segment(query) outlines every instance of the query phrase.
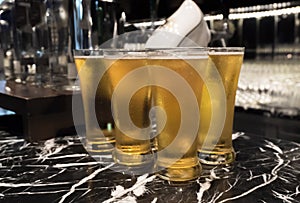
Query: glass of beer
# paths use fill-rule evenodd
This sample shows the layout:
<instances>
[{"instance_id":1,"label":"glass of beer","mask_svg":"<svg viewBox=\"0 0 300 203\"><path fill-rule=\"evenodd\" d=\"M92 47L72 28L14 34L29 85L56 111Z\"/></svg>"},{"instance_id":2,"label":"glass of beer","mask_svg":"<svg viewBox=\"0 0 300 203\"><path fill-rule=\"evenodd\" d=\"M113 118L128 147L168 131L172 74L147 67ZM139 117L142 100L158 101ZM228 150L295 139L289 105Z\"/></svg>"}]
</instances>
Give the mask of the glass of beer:
<instances>
[{"instance_id":1,"label":"glass of beer","mask_svg":"<svg viewBox=\"0 0 300 203\"><path fill-rule=\"evenodd\" d=\"M198 154L201 163L205 164L214 165L231 163L236 158L232 144L232 133L236 92L240 70L243 62L244 48L242 47L223 47L221 48L209 48L209 58L205 84L203 91L201 105L200 113L202 121L200 124L200 130L198 138Z\"/></svg>"},{"instance_id":2,"label":"glass of beer","mask_svg":"<svg viewBox=\"0 0 300 203\"><path fill-rule=\"evenodd\" d=\"M105 49L103 62L108 69L103 77L107 79L106 83L110 86L111 94L110 93L112 114L115 122L115 135L116 141L115 148L113 152L113 158L116 163L134 168L145 167L149 165L153 165L153 156L150 137L152 130L152 126L151 117L149 117L152 98L152 94L150 82L150 76L149 67L147 67L148 53L146 50L139 50L111 49Z\"/></svg>"},{"instance_id":3,"label":"glass of beer","mask_svg":"<svg viewBox=\"0 0 300 203\"><path fill-rule=\"evenodd\" d=\"M156 138L157 154L156 168L159 176L163 179L174 182L179 182L193 180L200 176L202 169L197 156L197 138L199 130L200 118L200 112L201 98L203 86L203 77L206 72L208 57L206 48L175 48L173 49L167 49L152 56L150 56L147 62L150 67L150 72L153 82L152 90L153 100L153 104L155 107L155 117L157 134Z\"/></svg>"},{"instance_id":4,"label":"glass of beer","mask_svg":"<svg viewBox=\"0 0 300 203\"><path fill-rule=\"evenodd\" d=\"M112 89L109 77L105 75L106 69L102 50L74 50L74 57L80 83L81 94L81 98L73 96L73 118L75 122L77 121L76 125L77 131L81 131L78 126L83 125L85 127L82 137L84 137L84 144L88 152L96 155L99 154L111 154L114 148L115 138L114 122L111 110L111 95ZM84 119L82 119L82 114L76 112L83 106Z\"/></svg>"}]
</instances>

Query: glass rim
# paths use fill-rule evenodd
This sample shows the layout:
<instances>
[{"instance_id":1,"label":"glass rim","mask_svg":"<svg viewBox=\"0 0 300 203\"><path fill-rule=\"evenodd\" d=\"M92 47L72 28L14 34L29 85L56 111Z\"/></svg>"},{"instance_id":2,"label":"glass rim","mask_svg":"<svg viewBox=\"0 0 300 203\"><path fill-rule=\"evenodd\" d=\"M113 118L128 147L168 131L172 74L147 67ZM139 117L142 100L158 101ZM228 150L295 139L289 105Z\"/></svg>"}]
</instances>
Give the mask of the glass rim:
<instances>
[{"instance_id":1,"label":"glass rim","mask_svg":"<svg viewBox=\"0 0 300 203\"><path fill-rule=\"evenodd\" d=\"M82 49L74 49L72 50L77 52L88 51L95 52L106 51L113 51L128 52L126 51L138 52L158 50L189 50L206 50L210 48L211 47L152 47L150 48L142 48L138 49L122 48L100 48Z\"/></svg>"},{"instance_id":2,"label":"glass rim","mask_svg":"<svg viewBox=\"0 0 300 203\"><path fill-rule=\"evenodd\" d=\"M73 52L72 50L74 58L84 57L93 56L99 56L103 55L103 50L101 49L73 49Z\"/></svg>"},{"instance_id":3,"label":"glass rim","mask_svg":"<svg viewBox=\"0 0 300 203\"><path fill-rule=\"evenodd\" d=\"M135 52L141 52L157 50L212 50L210 49L219 50L243 50L246 48L244 47L240 47L236 46L230 47L209 47L211 46L203 47L196 47L193 46L189 47L162 47L144 48L139 49L121 48L101 48L83 49L73 49L73 51L78 52L86 51L91 52L111 51L117 52L115 51L126 52L130 51Z\"/></svg>"},{"instance_id":4,"label":"glass rim","mask_svg":"<svg viewBox=\"0 0 300 203\"><path fill-rule=\"evenodd\" d=\"M215 53L219 53L244 54L245 50L245 47L159 47L155 48L148 48L136 49L114 48L108 48L86 49L74 49L73 54L74 58L89 58L98 57L96 58L103 57L126 57L124 56L139 58L157 57L159 58L165 56L175 56L178 58L189 56L198 57L202 56L201 58L209 55L213 55Z\"/></svg>"},{"instance_id":5,"label":"glass rim","mask_svg":"<svg viewBox=\"0 0 300 203\"><path fill-rule=\"evenodd\" d=\"M245 51L245 47L208 47L208 51L210 52L214 52L212 51L217 52L243 52Z\"/></svg>"},{"instance_id":6,"label":"glass rim","mask_svg":"<svg viewBox=\"0 0 300 203\"><path fill-rule=\"evenodd\" d=\"M91 57L95 57L120 56L132 56L136 53L136 57L153 57L158 56L156 57L165 56L199 56L208 56L208 48L206 47L165 47L163 48L151 48L135 49L113 48L90 49L75 49L73 50L73 54L75 58Z\"/></svg>"}]
</instances>

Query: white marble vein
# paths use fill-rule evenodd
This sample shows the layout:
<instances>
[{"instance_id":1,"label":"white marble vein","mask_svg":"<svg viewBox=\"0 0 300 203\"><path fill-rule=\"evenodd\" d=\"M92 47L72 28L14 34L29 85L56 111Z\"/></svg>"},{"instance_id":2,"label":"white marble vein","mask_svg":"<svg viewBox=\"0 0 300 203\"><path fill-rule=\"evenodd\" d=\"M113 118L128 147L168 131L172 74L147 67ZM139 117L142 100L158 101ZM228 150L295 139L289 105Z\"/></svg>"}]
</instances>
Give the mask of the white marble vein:
<instances>
[{"instance_id":1,"label":"white marble vein","mask_svg":"<svg viewBox=\"0 0 300 203\"><path fill-rule=\"evenodd\" d=\"M283 151L276 145L270 141L266 140L265 141L267 144L265 146L278 152L279 154L283 154Z\"/></svg>"},{"instance_id":2,"label":"white marble vein","mask_svg":"<svg viewBox=\"0 0 300 203\"><path fill-rule=\"evenodd\" d=\"M99 163L95 161L94 162L90 162L78 163L72 163L60 164L56 164L51 167L55 168L62 168L73 167L84 166L99 165Z\"/></svg>"},{"instance_id":3,"label":"white marble vein","mask_svg":"<svg viewBox=\"0 0 300 203\"><path fill-rule=\"evenodd\" d=\"M80 158L89 157L89 155L87 154L80 153L82 154L69 154L58 156L47 157L47 160L64 159L67 158ZM36 158L35 158L27 159L28 160L40 160L40 157Z\"/></svg>"},{"instance_id":4,"label":"white marble vein","mask_svg":"<svg viewBox=\"0 0 300 203\"><path fill-rule=\"evenodd\" d=\"M100 168L94 171L93 173L86 177L82 179L77 183L72 186L69 192L62 196L62 197L59 202L60 203L64 202L66 198L70 196L76 189L79 186L85 183L89 180L90 180L103 171L104 171L113 166L115 164L113 163L103 168Z\"/></svg>"},{"instance_id":5,"label":"white marble vein","mask_svg":"<svg viewBox=\"0 0 300 203\"><path fill-rule=\"evenodd\" d=\"M266 150L261 147L259 147L259 150L262 152L266 152Z\"/></svg>"},{"instance_id":6,"label":"white marble vein","mask_svg":"<svg viewBox=\"0 0 300 203\"><path fill-rule=\"evenodd\" d=\"M13 144L17 143L24 142L24 139L8 139L6 140L0 140L0 144Z\"/></svg>"},{"instance_id":7,"label":"white marble vein","mask_svg":"<svg viewBox=\"0 0 300 203\"><path fill-rule=\"evenodd\" d=\"M68 145L62 145L64 144L58 145L60 144L55 143L55 139L53 138L54 139L50 139L44 142L44 146L40 147L41 151L39 154L38 160L42 160L40 161L42 162L48 159L49 156L52 156L59 153L60 152L64 149L68 147L73 142L66 144Z\"/></svg>"},{"instance_id":8,"label":"white marble vein","mask_svg":"<svg viewBox=\"0 0 300 203\"><path fill-rule=\"evenodd\" d=\"M40 179L34 182L37 183L42 182L46 180L50 180L55 177L58 176L66 171L66 169L63 169L58 172L45 178L41 179Z\"/></svg>"},{"instance_id":9,"label":"white marble vein","mask_svg":"<svg viewBox=\"0 0 300 203\"><path fill-rule=\"evenodd\" d=\"M236 132L238 133L233 133L232 136L232 140L234 140L244 135L244 133L242 132Z\"/></svg>"},{"instance_id":10,"label":"white marble vein","mask_svg":"<svg viewBox=\"0 0 300 203\"><path fill-rule=\"evenodd\" d=\"M270 184L278 178L278 171L283 167L289 163L288 161L286 164L284 164L284 160L280 157L278 153L275 153L276 157L278 158L277 161L278 164L271 170L271 176L269 176L266 174L262 174L263 179L263 183L255 186L249 189L243 193L239 194L239 195L224 199L219 202L220 203L222 203L238 199L247 195L248 195L258 189ZM275 148L277 152L282 152L282 150L277 146L270 142L268 142L268 146L270 146L274 145Z\"/></svg>"},{"instance_id":11,"label":"white marble vein","mask_svg":"<svg viewBox=\"0 0 300 203\"><path fill-rule=\"evenodd\" d=\"M152 203L156 203L158 199L157 198L156 196L151 202Z\"/></svg>"},{"instance_id":12,"label":"white marble vein","mask_svg":"<svg viewBox=\"0 0 300 203\"><path fill-rule=\"evenodd\" d=\"M113 171L112 164L98 169L102 157L93 159L83 149L80 141L73 137L66 138L52 139L42 143L26 143L23 139L9 138L5 141L0 140L0 202L28 201L33 195L38 201L53 202L90 202L121 203L149 202L153 203L171 200L175 202L223 203L232 202L251 202L257 194L257 202L281 202L292 203L299 202L300 194L299 173L300 167L299 144L282 140L255 138L237 132L233 137L236 146L237 160L233 164L204 169L203 176L193 184L194 187L182 187L178 188L164 184L154 175L146 174L138 177L134 180L128 175ZM125 187L128 183L133 185ZM109 177L116 175L113 179ZM91 187L89 180L93 183ZM92 172L87 173L87 169Z\"/></svg>"},{"instance_id":13,"label":"white marble vein","mask_svg":"<svg viewBox=\"0 0 300 203\"><path fill-rule=\"evenodd\" d=\"M126 189L122 186L118 185L115 190L112 191L111 194L112 197L103 202L104 203L109 203L117 201L117 202L120 201L122 202L122 200L127 201L128 196L129 197L131 201L129 202L136 202L136 199L133 195L132 197L131 191L136 197L143 195L146 190L146 186L145 188L146 183L150 182L154 180L156 176L154 175L148 177L148 174L145 174L137 178L137 182L132 186L131 187ZM121 200L117 200L122 197L127 194L129 194Z\"/></svg>"},{"instance_id":14,"label":"white marble vein","mask_svg":"<svg viewBox=\"0 0 300 203\"><path fill-rule=\"evenodd\" d=\"M199 203L202 202L203 194L203 193L209 189L211 185L210 180L205 181L207 182L201 183L198 181L197 181L200 186L200 188L198 192L197 193L197 199Z\"/></svg>"},{"instance_id":15,"label":"white marble vein","mask_svg":"<svg viewBox=\"0 0 300 203\"><path fill-rule=\"evenodd\" d=\"M273 190L272 191L273 193L276 198L283 200L283 202L288 203L292 203L296 200L295 199L289 196L290 195L280 194L280 193Z\"/></svg>"},{"instance_id":16,"label":"white marble vein","mask_svg":"<svg viewBox=\"0 0 300 203\"><path fill-rule=\"evenodd\" d=\"M66 185L71 183L69 182L58 182L54 183L0 183L0 187L14 188L21 187L46 187L51 186Z\"/></svg>"},{"instance_id":17,"label":"white marble vein","mask_svg":"<svg viewBox=\"0 0 300 203\"><path fill-rule=\"evenodd\" d=\"M211 169L209 177L205 178L205 182L204 183L200 183L200 182L198 179L197 182L200 186L199 191L197 193L197 199L199 203L203 201L203 195L205 191L209 190L209 189L211 186L211 182L217 179L219 179L215 173L215 168Z\"/></svg>"},{"instance_id":18,"label":"white marble vein","mask_svg":"<svg viewBox=\"0 0 300 203\"><path fill-rule=\"evenodd\" d=\"M208 202L210 203L221 202L223 201L218 201L219 199L223 194L228 192L233 189L236 184L238 183L239 179L239 177L237 177L234 182L233 184L229 184L231 183L229 182L226 183L230 186L223 192L220 192L217 196L217 193L214 194L214 196L211 201Z\"/></svg>"}]
</instances>

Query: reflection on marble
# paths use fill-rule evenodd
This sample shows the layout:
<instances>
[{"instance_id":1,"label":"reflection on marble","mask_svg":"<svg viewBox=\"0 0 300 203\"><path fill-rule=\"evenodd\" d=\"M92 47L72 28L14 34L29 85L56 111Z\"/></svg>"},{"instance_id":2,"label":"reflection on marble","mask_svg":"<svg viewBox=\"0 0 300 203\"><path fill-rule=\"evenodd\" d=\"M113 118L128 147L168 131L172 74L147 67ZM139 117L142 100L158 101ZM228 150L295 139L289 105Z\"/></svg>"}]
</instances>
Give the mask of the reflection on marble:
<instances>
[{"instance_id":1,"label":"reflection on marble","mask_svg":"<svg viewBox=\"0 0 300 203\"><path fill-rule=\"evenodd\" d=\"M153 203L160 202L239 202L243 203L262 202L300 202L300 144L281 140L268 139L240 134L234 137L234 144L237 154L237 159L233 164L216 167L203 166L204 170L200 179L181 185L171 185L166 181L161 180L153 174L145 174L136 177L114 171L115 164L98 164L83 148L77 136L51 139L41 143L29 143L20 138L12 136L5 132L0 132L0 202L76 202L149 202Z\"/></svg>"}]
</instances>

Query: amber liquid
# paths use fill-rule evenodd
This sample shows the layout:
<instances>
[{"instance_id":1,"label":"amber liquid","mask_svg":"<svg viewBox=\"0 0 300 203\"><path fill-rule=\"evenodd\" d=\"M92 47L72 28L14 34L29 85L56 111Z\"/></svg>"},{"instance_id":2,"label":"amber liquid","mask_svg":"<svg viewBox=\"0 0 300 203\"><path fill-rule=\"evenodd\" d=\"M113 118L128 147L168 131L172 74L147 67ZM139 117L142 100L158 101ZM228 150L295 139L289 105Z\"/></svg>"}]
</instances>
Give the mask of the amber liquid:
<instances>
[{"instance_id":1,"label":"amber liquid","mask_svg":"<svg viewBox=\"0 0 300 203\"><path fill-rule=\"evenodd\" d=\"M175 86L176 92L175 92L171 92L166 88L158 86L154 86L153 89L154 105L161 107L165 111L167 119L166 123L161 133L156 137L158 154L157 152L157 166L160 171L159 174L161 178L172 181L185 181L197 178L201 172L201 167L197 155L197 130L195 137L188 134L178 135L179 129L182 124L181 119L193 119L193 117L183 118L182 111L185 111L176 97L176 93L185 91L184 87L179 85L176 79L170 79L168 86ZM207 58L200 58L196 59L161 59L163 60L153 59L148 62L151 65L158 65L178 73L181 78L183 78L192 89L193 93L196 97L198 108L200 108L201 100L201 94L203 85L203 81L195 69L201 69L206 68ZM156 114L158 128L160 128L159 121L161 118L160 114ZM192 98L183 98L188 102ZM179 140L175 141L176 136L180 136ZM172 76L164 76L168 78ZM153 76L153 77L155 81L155 76Z\"/></svg>"},{"instance_id":2,"label":"amber liquid","mask_svg":"<svg viewBox=\"0 0 300 203\"><path fill-rule=\"evenodd\" d=\"M120 59L98 58L95 57L86 59L84 63L81 59L76 59L76 64L81 67L80 63L83 63L89 74L85 74L79 73L81 84L85 88L81 90L88 92L92 89L89 85L94 77L99 77L99 72L103 73L100 81L97 85L97 94L103 95L102 104L99 97L95 98L95 104L100 104L95 106L96 112L101 112L104 103L108 103L112 106L115 124L115 136L116 142L114 152L114 158L115 162L125 165L134 166L146 163L152 159L151 154L151 145L150 132L143 134L139 134L139 130L125 133L119 128L127 128L123 120L118 118L118 114L122 111L122 108L129 108L130 120L139 128L147 128L151 123L149 117L150 108L154 106L160 106L164 111L167 118L165 126L160 126L161 114L156 114L157 127L162 129L155 139L157 154L156 166L158 167L160 177L172 181L184 181L198 178L201 172L201 167L197 155L197 141L198 125L196 131L195 136L189 135L188 133L181 135L180 139L175 142L179 130L182 123L182 119L188 119L193 120L193 116L186 118L182 118L182 111L185 111L176 97L176 91L181 92L185 91L184 87L180 85L175 79L168 80L169 85L175 88L175 92L171 92L162 86L155 85L156 77L153 70L157 67L162 67L174 72L186 82L192 90L192 92L196 99L197 109L200 109L203 86L203 80L197 71L202 71L207 68L207 58L193 58L189 59L165 58L126 58ZM114 103L114 101L110 102L113 94L120 82L122 82L126 75L141 67L147 67L149 71L144 80L151 80L151 85L139 88L132 96L128 105L121 108ZM133 80L126 83L126 87L135 86L137 81ZM121 93L125 97L128 93L125 88ZM85 109L87 116L91 113L91 109ZM190 97L187 97L183 99L189 104ZM98 134L91 134L91 141ZM90 101L91 92L89 95L85 95ZM102 117L99 113L98 120ZM165 75L166 79L171 76ZM89 118L86 116L87 123ZM84 71L79 69L80 72Z\"/></svg>"},{"instance_id":3,"label":"amber liquid","mask_svg":"<svg viewBox=\"0 0 300 203\"><path fill-rule=\"evenodd\" d=\"M97 85L95 101L95 109L98 122L114 121L114 137L116 142L113 154L115 161L120 164L133 166L142 164L149 161L153 157L147 154L151 154L150 138L150 134L138 134L139 132L133 130L124 134L121 129L126 128L127 123L125 123L118 117L118 113L124 108L129 108L130 118L135 126L139 128L144 128L150 126L149 115L151 92L151 87L150 86L139 89L132 97L130 100L129 106L123 106L120 107L114 104L111 99L117 85L128 73L136 69L145 65L146 61L145 59L115 59L91 57L86 59L75 58L75 62L79 68L83 66L80 64L85 64L85 71L81 69L78 70L83 93L84 103L86 100L85 110L87 130L87 137L90 142L97 143L99 142L99 134L93 130L94 123L90 121L90 116L93 110L88 104L89 100L94 99L89 97L92 96L90 84ZM135 84L135 81L133 80L125 85L128 87ZM129 93L127 93L126 90L120 93L125 95ZM113 109L115 117L113 118L111 109ZM122 99L122 95L118 98ZM124 105L127 103L124 100Z\"/></svg>"},{"instance_id":4,"label":"amber liquid","mask_svg":"<svg viewBox=\"0 0 300 203\"><path fill-rule=\"evenodd\" d=\"M121 101L130 93L127 91L131 86L136 87L136 80L132 80L127 80L126 84L120 84L124 86L123 91L119 92L119 102L124 105L119 106L113 103L112 107L115 114L116 130L116 147L114 153L114 158L117 163L132 166L136 166L146 164L153 161L153 157L151 151L150 132L141 133L141 131L132 129L131 127L128 128L128 122L119 118L119 115L124 108L129 108L130 119L135 126L140 129L149 127L150 124L149 113L151 106L151 86L139 87L138 91L135 92L130 99L129 106L126 105L126 101ZM140 58L125 58L121 59L105 59L105 62L109 68L104 76L109 78L109 82L112 86L113 92L120 81L126 79L126 75L133 72L134 70L146 65L146 59ZM143 80L147 80L148 76L145 74ZM120 129L127 129L125 133Z\"/></svg>"},{"instance_id":5,"label":"amber liquid","mask_svg":"<svg viewBox=\"0 0 300 203\"><path fill-rule=\"evenodd\" d=\"M211 104L214 103L218 103L218 101L214 101L210 98L208 90L206 86L204 87L202 96L201 113L201 117L200 130L198 140L199 144L198 149L201 162L207 164L223 164L232 162L234 159L234 151L232 145L232 133L234 113L235 98L240 70L242 65L243 59L243 53L217 53L209 55L208 70L208 78L210 69L216 68L220 75L225 90L226 98L226 113L224 126L220 137L213 134L208 134L208 132L211 122L215 122L211 120L212 107ZM204 140L207 143L204 147ZM217 88L214 92L218 92Z\"/></svg>"},{"instance_id":6,"label":"amber liquid","mask_svg":"<svg viewBox=\"0 0 300 203\"><path fill-rule=\"evenodd\" d=\"M86 147L88 151L97 153L98 152L111 152L114 148L115 136L114 123L111 111L110 94L111 96L112 89L110 85L107 85L107 78L104 78L99 84L100 73L105 73L105 66L101 58L79 57L75 57L75 62L79 77L84 110L85 123L86 129Z\"/></svg>"}]
</instances>

